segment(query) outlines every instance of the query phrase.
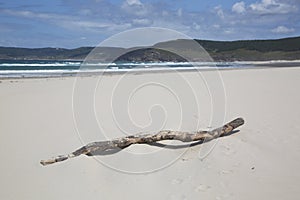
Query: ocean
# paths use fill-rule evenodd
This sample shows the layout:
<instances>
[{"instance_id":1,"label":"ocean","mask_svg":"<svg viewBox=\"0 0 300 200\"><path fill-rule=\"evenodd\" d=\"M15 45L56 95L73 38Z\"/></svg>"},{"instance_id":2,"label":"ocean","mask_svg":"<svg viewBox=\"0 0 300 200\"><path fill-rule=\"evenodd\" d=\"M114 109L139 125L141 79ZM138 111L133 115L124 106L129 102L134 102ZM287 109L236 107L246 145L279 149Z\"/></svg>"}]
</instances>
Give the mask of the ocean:
<instances>
[{"instance_id":1,"label":"ocean","mask_svg":"<svg viewBox=\"0 0 300 200\"><path fill-rule=\"evenodd\" d=\"M282 61L242 62L147 62L149 63L141 62L127 62L105 63L94 63L90 64L85 62L79 61L63 60L65 61L55 60L0 60L0 78L46 77L54 77L73 76L85 74L110 73L140 72L151 71L181 70L200 70L223 69L248 68L260 66L274 66L272 67L281 66L299 66L300 61Z\"/></svg>"}]
</instances>

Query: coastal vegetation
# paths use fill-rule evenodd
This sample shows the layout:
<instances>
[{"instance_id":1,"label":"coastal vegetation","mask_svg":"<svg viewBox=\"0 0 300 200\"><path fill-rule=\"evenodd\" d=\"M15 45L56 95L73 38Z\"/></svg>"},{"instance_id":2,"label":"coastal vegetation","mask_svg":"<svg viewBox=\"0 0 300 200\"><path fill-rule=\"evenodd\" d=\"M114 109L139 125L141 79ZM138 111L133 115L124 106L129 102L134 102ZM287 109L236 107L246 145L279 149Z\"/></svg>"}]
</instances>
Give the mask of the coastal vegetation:
<instances>
[{"instance_id":1,"label":"coastal vegetation","mask_svg":"<svg viewBox=\"0 0 300 200\"><path fill-rule=\"evenodd\" d=\"M206 50L215 61L251 61L258 60L256 61L275 60L300 60L300 37L294 37L292 38L287 38L272 40L251 40L229 41L220 41L198 40L194 40L197 42ZM0 59L27 60L83 60L95 47L82 47L73 49L57 48L30 48L8 47L0 47ZM111 55L121 55L117 60L124 61L183 61L183 58L169 51L159 49L163 46L173 46L188 40L175 40L156 44L154 46L140 49L126 49L114 47L98 47L98 50L101 54L103 61L111 60ZM189 50L188 54L193 54L194 58L197 56L197 52L193 52L193 50ZM126 53L122 55L122 51Z\"/></svg>"}]
</instances>

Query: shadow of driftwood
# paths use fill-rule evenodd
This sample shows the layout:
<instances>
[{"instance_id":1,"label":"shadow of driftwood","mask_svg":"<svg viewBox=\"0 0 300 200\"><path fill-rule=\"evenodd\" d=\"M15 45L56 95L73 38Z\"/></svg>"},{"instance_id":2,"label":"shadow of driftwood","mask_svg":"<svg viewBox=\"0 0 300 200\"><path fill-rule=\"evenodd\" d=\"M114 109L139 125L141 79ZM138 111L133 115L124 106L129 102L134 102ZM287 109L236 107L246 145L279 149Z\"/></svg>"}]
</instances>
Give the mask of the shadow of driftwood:
<instances>
[{"instance_id":1,"label":"shadow of driftwood","mask_svg":"<svg viewBox=\"0 0 300 200\"><path fill-rule=\"evenodd\" d=\"M211 140L205 140L203 141L199 141L187 144L179 145L168 145L157 142L147 144L147 145L154 146L162 148L171 149L179 149L191 147L199 145L205 143L209 142ZM117 153L127 147L121 148L118 147L114 148L108 149L104 151L94 151L94 152L89 154L85 154L85 155L90 156L111 155ZM219 136L222 137L226 137L234 134L239 132L241 130L235 130L223 136Z\"/></svg>"},{"instance_id":2,"label":"shadow of driftwood","mask_svg":"<svg viewBox=\"0 0 300 200\"><path fill-rule=\"evenodd\" d=\"M147 145L159 147L161 148L172 149L179 149L191 147L199 145L205 143L209 142L211 140L205 140L203 141L199 141L187 144L179 145L170 145L162 144L157 142L149 144ZM238 132L239 132L239 130L235 130L233 131L232 131L226 135L222 136L219 137L226 137L234 134Z\"/></svg>"}]
</instances>

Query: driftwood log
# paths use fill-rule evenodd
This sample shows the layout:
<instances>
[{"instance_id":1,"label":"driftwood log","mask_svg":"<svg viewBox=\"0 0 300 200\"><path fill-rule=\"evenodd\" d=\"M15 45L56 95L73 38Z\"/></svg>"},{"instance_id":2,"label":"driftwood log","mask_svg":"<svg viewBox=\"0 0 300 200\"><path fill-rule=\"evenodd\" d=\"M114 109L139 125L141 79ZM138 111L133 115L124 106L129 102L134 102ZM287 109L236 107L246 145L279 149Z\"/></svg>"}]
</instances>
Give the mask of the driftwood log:
<instances>
[{"instance_id":1,"label":"driftwood log","mask_svg":"<svg viewBox=\"0 0 300 200\"><path fill-rule=\"evenodd\" d=\"M43 165L47 165L63 161L83 154L88 156L99 155L99 154L111 151L118 151L127 147L133 144L152 144L159 141L166 140L178 140L184 142L191 142L193 141L206 142L219 137L230 135L234 129L244 124L244 120L242 118L238 118L226 124L219 128L217 128L211 131L198 131L193 133L187 132L167 130L162 130L156 134L138 135L134 135L108 141L103 141L90 143L69 154L63 155L58 156L50 159L39 161Z\"/></svg>"}]
</instances>

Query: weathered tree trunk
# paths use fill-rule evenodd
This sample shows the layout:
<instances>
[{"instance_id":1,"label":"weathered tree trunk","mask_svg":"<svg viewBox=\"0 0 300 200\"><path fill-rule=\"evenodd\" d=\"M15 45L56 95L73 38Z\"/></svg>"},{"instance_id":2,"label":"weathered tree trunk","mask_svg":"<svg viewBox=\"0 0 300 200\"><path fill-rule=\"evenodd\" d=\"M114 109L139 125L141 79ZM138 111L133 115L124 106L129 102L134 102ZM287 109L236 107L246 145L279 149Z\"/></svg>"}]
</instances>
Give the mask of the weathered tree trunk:
<instances>
[{"instance_id":1,"label":"weathered tree trunk","mask_svg":"<svg viewBox=\"0 0 300 200\"><path fill-rule=\"evenodd\" d=\"M152 144L159 141L166 140L178 140L183 142L202 141L209 141L216 138L228 135L236 128L244 124L244 120L242 118L238 118L221 127L210 131L198 131L193 133L187 132L167 130L163 130L153 135L149 134L145 135L134 135L121 138L109 141L94 142L86 145L71 153L66 155L62 155L49 159L39 161L43 165L47 165L63 161L69 158L73 158L82 154L90 156L97 155L110 151L117 151L125 148L133 144Z\"/></svg>"}]
</instances>

